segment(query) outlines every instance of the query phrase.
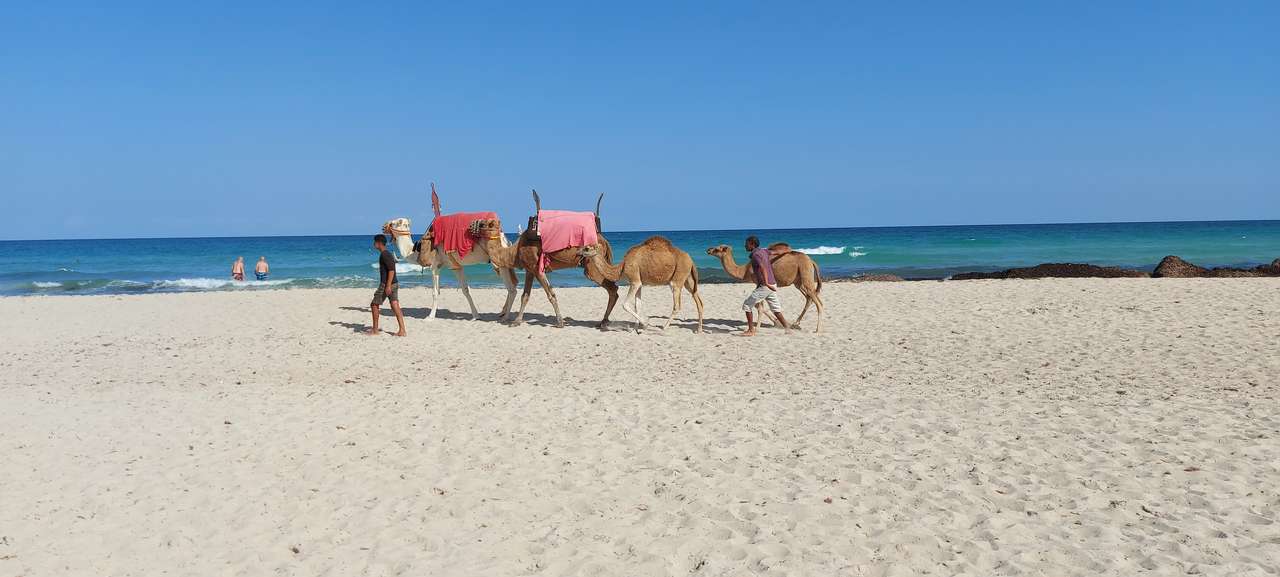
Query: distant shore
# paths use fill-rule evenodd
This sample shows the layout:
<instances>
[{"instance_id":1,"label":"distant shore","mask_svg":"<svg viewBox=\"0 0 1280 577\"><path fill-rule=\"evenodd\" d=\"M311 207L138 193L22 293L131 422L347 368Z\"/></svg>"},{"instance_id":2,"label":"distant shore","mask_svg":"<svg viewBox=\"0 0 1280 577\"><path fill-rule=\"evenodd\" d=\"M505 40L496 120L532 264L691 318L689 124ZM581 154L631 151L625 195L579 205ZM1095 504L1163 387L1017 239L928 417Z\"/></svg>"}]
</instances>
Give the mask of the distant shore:
<instances>
[{"instance_id":1,"label":"distant shore","mask_svg":"<svg viewBox=\"0 0 1280 577\"><path fill-rule=\"evenodd\" d=\"M703 283L732 282L719 261L705 251L722 244L733 249L736 263L746 258L741 249L745 234L756 234L767 243L784 242L816 261L824 278L834 281L872 275L888 275L908 279L942 279L1034 268L1047 263L1071 263L1076 277L1084 265L1152 273L1162 259L1171 254L1208 269L1223 267L1246 269L1269 264L1280 255L1280 221L1069 224L801 229L734 231L717 230L612 232L606 215L604 233L619 253L653 235L663 235L692 256ZM0 242L0 295L67 295L126 294L314 288L372 288L377 269L369 235L336 236ZM241 255L251 261L265 255L273 273L268 281L233 282L230 273L231 263ZM402 262L398 268L406 287L430 285L430 274L412 263ZM472 287L501 286L501 280L486 266L474 266L466 272ZM551 276L556 286L589 286L579 270L561 270ZM420 235L430 219L417 218L411 226L415 235ZM455 286L454 276L447 271L440 276L444 286Z\"/></svg>"}]
</instances>

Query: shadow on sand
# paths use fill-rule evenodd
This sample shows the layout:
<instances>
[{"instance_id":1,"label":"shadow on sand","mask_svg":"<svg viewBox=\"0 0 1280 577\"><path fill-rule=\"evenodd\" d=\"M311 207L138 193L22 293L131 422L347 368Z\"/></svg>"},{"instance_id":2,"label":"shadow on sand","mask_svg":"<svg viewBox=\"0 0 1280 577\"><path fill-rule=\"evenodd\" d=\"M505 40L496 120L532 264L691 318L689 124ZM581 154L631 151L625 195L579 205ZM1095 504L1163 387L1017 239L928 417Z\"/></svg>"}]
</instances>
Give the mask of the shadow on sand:
<instances>
[{"instance_id":1,"label":"shadow on sand","mask_svg":"<svg viewBox=\"0 0 1280 577\"><path fill-rule=\"evenodd\" d=\"M704 318L704 333L732 333L745 329L745 321L741 319L726 319ZM615 309L613 317L606 331L620 331L633 332L633 320L625 312ZM555 316L540 313L525 312L525 323L535 325L555 326ZM441 307L436 314L437 319L469 321L471 317L470 312L455 312ZM431 310L425 307L402 307L402 312L406 318L427 319ZM697 322L692 319L676 318L666 332L681 330L692 332ZM597 329L597 321L578 320L565 316L565 326ZM665 317L650 317L647 334L664 334L657 329L665 321ZM368 325L331 321L330 324L348 327L358 332L369 329ZM480 313L478 321L499 322L500 315L496 313ZM369 313L369 307L342 306L339 310ZM380 307L380 317L394 319L394 314L388 306ZM619 317L619 311L625 316Z\"/></svg>"}]
</instances>

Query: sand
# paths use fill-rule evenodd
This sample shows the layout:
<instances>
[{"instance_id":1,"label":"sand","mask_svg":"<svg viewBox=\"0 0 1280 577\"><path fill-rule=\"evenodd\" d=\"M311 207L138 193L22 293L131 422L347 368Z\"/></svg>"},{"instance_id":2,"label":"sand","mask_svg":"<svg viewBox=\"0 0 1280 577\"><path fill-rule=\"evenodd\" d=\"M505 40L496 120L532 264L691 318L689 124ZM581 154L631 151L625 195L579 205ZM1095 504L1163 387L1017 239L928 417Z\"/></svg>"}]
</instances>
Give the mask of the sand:
<instances>
[{"instance_id":1,"label":"sand","mask_svg":"<svg viewBox=\"0 0 1280 577\"><path fill-rule=\"evenodd\" d=\"M521 327L463 320L466 305L458 291L445 291L441 319L423 320L430 297L424 288L401 292L410 317L408 338L362 336L370 290L330 290L0 299L0 576L111 575L1277 575L1280 562L1280 279L1072 280L827 284L825 333L785 336L769 327L754 341L735 337L745 285L705 286L709 333L695 336L684 321L662 334L590 329L604 306L602 289L559 290L569 328L547 327L545 296L534 293L532 323ZM501 304L500 291L475 290L488 320ZM668 293L650 288L649 312L669 307ZM801 300L786 288L783 302L794 315Z\"/></svg>"}]
</instances>

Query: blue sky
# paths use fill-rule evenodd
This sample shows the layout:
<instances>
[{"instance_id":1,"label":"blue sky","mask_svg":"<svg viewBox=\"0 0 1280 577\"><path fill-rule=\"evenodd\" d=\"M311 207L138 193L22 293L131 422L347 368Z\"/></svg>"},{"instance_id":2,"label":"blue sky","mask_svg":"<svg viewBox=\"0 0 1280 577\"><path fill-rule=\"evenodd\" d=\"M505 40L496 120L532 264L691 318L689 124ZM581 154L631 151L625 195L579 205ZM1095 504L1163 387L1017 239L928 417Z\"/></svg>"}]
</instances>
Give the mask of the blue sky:
<instances>
[{"instance_id":1,"label":"blue sky","mask_svg":"<svg viewBox=\"0 0 1280 577\"><path fill-rule=\"evenodd\" d=\"M532 211L528 189L537 187L549 208L586 209L603 190L605 229L675 229L1280 218L1280 2L1027 3L677 2L618 3L7 3L0 34L0 238L203 236L367 233L392 216L429 217L428 181L438 180L446 210L497 210L512 228Z\"/></svg>"}]
</instances>

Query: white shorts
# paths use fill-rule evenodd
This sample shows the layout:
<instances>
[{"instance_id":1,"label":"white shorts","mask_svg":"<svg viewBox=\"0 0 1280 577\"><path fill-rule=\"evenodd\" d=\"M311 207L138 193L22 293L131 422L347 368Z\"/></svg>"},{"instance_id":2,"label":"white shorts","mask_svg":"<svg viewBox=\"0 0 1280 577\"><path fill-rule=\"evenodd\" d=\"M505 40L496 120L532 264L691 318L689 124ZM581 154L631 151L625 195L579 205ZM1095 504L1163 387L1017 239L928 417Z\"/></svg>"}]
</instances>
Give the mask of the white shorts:
<instances>
[{"instance_id":1,"label":"white shorts","mask_svg":"<svg viewBox=\"0 0 1280 577\"><path fill-rule=\"evenodd\" d=\"M761 302L766 302L772 312L777 313L783 312L782 307L775 291L770 289L766 286L758 286L748 297L743 304L743 310L746 312L753 312L757 304Z\"/></svg>"}]
</instances>

